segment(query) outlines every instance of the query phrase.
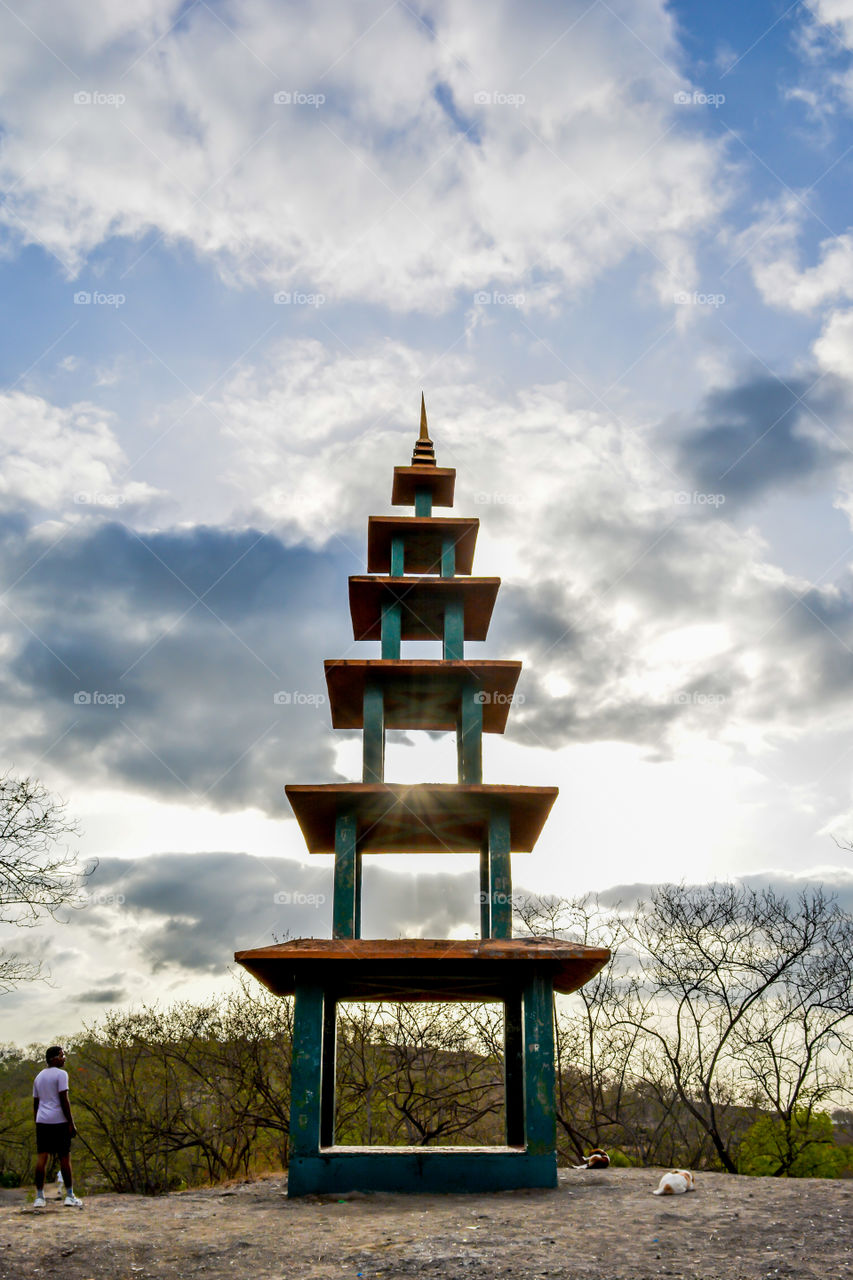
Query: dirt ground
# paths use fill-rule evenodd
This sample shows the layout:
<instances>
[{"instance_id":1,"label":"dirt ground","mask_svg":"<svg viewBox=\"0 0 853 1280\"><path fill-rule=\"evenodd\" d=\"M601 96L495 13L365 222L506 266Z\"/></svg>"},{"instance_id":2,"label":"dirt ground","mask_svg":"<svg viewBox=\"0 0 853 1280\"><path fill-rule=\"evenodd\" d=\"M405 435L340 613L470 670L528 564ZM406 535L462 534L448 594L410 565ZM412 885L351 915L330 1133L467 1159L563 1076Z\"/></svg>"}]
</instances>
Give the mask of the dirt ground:
<instances>
[{"instance_id":1,"label":"dirt ground","mask_svg":"<svg viewBox=\"0 0 853 1280\"><path fill-rule=\"evenodd\" d=\"M561 1171L558 1190L439 1196L352 1195L287 1201L283 1177L154 1198L108 1194L87 1198L83 1210L65 1209L49 1187L47 1209L32 1209L32 1192L5 1191L0 1199L0 1277L4 1280L57 1276L65 1280L145 1280L163 1277L249 1277L253 1280L324 1280L343 1277L427 1277L439 1280L545 1277L639 1280L662 1276L701 1280L753 1280L777 1277L819 1277L824 1280L853 1278L853 1181L752 1179L699 1173L695 1194L653 1198L660 1170L612 1169L597 1172Z\"/></svg>"}]
</instances>

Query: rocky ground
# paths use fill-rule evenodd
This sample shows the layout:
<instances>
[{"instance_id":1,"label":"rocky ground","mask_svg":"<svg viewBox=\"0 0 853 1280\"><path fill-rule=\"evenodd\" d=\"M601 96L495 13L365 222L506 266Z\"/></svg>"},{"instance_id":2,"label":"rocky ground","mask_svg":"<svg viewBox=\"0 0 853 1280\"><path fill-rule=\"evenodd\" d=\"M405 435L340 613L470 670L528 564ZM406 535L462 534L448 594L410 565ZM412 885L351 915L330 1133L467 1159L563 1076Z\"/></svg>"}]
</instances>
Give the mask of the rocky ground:
<instances>
[{"instance_id":1,"label":"rocky ground","mask_svg":"<svg viewBox=\"0 0 853 1280\"><path fill-rule=\"evenodd\" d=\"M83 1210L65 1209L50 1191L46 1210L32 1209L32 1192L5 1191L0 1200L0 1278L10 1280L57 1276L65 1280L146 1280L163 1277L249 1277L253 1280L323 1280L345 1277L435 1277L441 1280L493 1280L497 1277L632 1280L664 1276L701 1280L753 1280L778 1277L814 1277L831 1280L853 1277L853 1181L747 1179L719 1174L698 1174L695 1194L653 1198L660 1170L613 1169L599 1172L561 1171L558 1190L470 1195L426 1196L357 1195L287 1200L283 1177L150 1198L108 1194L87 1198Z\"/></svg>"}]
</instances>

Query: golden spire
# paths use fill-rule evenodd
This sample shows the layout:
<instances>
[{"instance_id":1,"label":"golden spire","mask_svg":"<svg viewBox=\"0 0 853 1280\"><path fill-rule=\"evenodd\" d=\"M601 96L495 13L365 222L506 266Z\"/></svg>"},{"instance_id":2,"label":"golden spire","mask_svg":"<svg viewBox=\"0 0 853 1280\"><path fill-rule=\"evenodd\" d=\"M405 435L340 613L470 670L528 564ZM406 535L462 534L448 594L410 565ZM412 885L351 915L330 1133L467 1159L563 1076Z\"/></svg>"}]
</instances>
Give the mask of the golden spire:
<instances>
[{"instance_id":1,"label":"golden spire","mask_svg":"<svg viewBox=\"0 0 853 1280\"><path fill-rule=\"evenodd\" d=\"M413 452L411 465L416 466L421 465L432 466L436 465L433 443L429 437L424 395L422 392L419 436Z\"/></svg>"}]
</instances>

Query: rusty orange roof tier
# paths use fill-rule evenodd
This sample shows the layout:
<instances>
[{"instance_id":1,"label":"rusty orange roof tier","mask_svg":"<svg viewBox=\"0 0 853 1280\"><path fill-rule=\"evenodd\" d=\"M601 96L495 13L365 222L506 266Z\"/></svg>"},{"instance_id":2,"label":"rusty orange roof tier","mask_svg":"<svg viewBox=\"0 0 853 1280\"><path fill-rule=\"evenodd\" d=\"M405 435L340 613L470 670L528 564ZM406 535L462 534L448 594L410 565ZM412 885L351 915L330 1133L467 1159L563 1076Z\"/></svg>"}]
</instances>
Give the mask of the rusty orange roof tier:
<instances>
[{"instance_id":1,"label":"rusty orange roof tier","mask_svg":"<svg viewBox=\"0 0 853 1280\"><path fill-rule=\"evenodd\" d=\"M558 793L558 787L485 784L448 784L335 783L310 785L289 785L284 788L311 854L335 853L335 827L338 814L349 810L356 816L358 844L365 853L439 853L480 852L487 836L491 812L503 805L509 814L511 852L531 852Z\"/></svg>"},{"instance_id":2,"label":"rusty orange roof tier","mask_svg":"<svg viewBox=\"0 0 853 1280\"><path fill-rule=\"evenodd\" d=\"M453 507L456 472L455 468L443 468L419 465L421 466L394 467L391 504L414 506L416 490L427 490L431 495L433 506Z\"/></svg>"},{"instance_id":3,"label":"rusty orange roof tier","mask_svg":"<svg viewBox=\"0 0 853 1280\"><path fill-rule=\"evenodd\" d=\"M610 956L609 950L548 938L441 940L426 939L358 940L301 939L236 953L235 959L277 995L292 995L299 981L318 983L333 991L338 1000L451 1001L505 1000L513 988L523 986L534 964L537 972L548 971L557 992L570 993L581 987L599 972Z\"/></svg>"},{"instance_id":4,"label":"rusty orange roof tier","mask_svg":"<svg viewBox=\"0 0 853 1280\"><path fill-rule=\"evenodd\" d=\"M405 537L405 574L438 574L441 568L442 546L445 539L451 538L455 546L455 573L467 575L472 571L475 544L479 526L478 518L424 517L409 517L403 516L381 517L371 516L368 521L367 569L369 574L390 572L392 538Z\"/></svg>"},{"instance_id":5,"label":"rusty orange roof tier","mask_svg":"<svg viewBox=\"0 0 853 1280\"><path fill-rule=\"evenodd\" d=\"M493 609L501 581L496 577L439 578L435 577L386 577L352 576L348 582L354 640L381 640L382 605L398 602L402 605L401 640L442 640L445 611L448 601L462 600L464 609L464 640L481 641L486 639Z\"/></svg>"},{"instance_id":6,"label":"rusty orange roof tier","mask_svg":"<svg viewBox=\"0 0 853 1280\"><path fill-rule=\"evenodd\" d=\"M455 731L460 692L466 683L475 685L483 714L483 732L503 734L522 665L520 661L506 660L370 659L366 660L326 660L325 670L333 727L337 729L363 729L363 698L367 681L376 681L383 689L385 725L387 729L423 729L433 731Z\"/></svg>"}]
</instances>

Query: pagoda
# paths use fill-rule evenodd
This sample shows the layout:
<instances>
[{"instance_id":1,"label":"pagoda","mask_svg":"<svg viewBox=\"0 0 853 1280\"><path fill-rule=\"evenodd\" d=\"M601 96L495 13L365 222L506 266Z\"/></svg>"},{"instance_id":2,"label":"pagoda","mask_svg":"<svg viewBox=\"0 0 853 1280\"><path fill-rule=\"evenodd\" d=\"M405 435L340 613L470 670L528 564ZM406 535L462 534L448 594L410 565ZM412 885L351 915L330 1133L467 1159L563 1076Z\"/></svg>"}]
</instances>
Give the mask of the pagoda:
<instances>
[{"instance_id":1,"label":"pagoda","mask_svg":"<svg viewBox=\"0 0 853 1280\"><path fill-rule=\"evenodd\" d=\"M422 395L420 430L410 465L394 469L391 504L414 509L413 514L368 519L367 574L349 578L349 599L355 641L379 641L382 656L324 663L333 728L363 731L363 781L285 787L310 854L334 854L333 938L302 939L236 953L235 959L277 995L294 995L288 1196L353 1191L476 1191L556 1186L555 1065L553 1023L554 992L571 993L592 978L609 959L609 951L548 938L512 938L512 854L532 851L557 794L557 787L483 784L482 735L504 732L521 662L465 659L464 642L485 640L501 580L471 575L479 520L433 515L434 509L453 507L456 469L437 467ZM336 1004L340 1001L502 1002L504 1016L505 1145L484 1147L358 1147L335 1142ZM362 866L365 854L418 853L479 853L479 939L361 938ZM384 780L386 729L456 732L458 783L402 785ZM441 644L440 659L404 658L402 642L431 639Z\"/></svg>"}]
</instances>

